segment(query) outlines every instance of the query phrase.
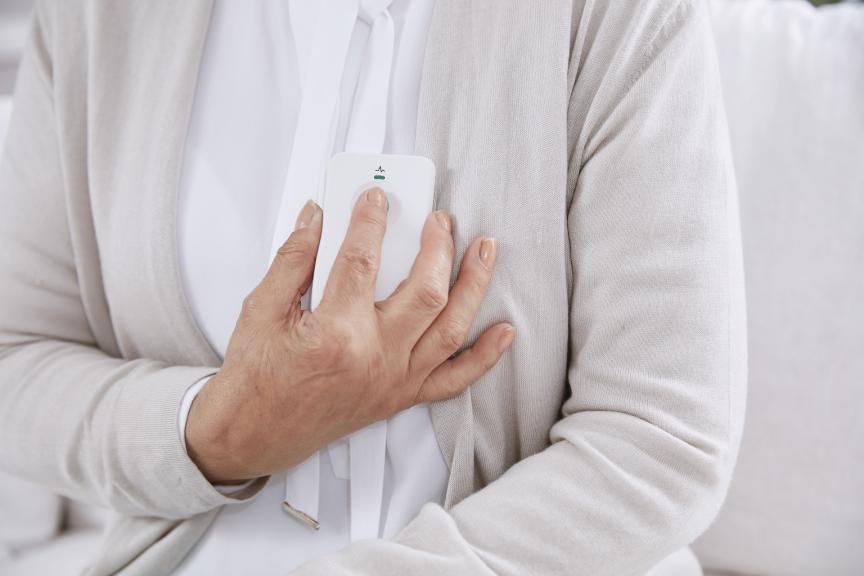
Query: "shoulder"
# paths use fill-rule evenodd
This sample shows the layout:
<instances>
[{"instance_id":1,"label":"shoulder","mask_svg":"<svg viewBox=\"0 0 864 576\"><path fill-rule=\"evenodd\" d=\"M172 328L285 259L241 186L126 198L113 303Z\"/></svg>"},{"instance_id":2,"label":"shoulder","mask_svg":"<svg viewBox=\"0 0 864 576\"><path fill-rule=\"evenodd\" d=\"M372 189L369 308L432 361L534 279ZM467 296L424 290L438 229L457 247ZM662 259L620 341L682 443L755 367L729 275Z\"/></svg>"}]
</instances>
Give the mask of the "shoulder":
<instances>
[{"instance_id":1,"label":"shoulder","mask_svg":"<svg viewBox=\"0 0 864 576\"><path fill-rule=\"evenodd\" d=\"M571 105L586 106L591 102L598 103L595 96L610 104L628 92L649 69L672 68L677 62L694 57L708 58L703 63L708 64L714 48L708 0L573 0L570 55L568 75L571 97L580 96L576 102L571 99Z\"/></svg>"},{"instance_id":2,"label":"shoulder","mask_svg":"<svg viewBox=\"0 0 864 576\"><path fill-rule=\"evenodd\" d=\"M711 36L708 0L573 0L571 39L571 64L582 66L597 62L605 62L606 67L613 63L630 66L643 65L661 50L668 38L691 32Z\"/></svg>"},{"instance_id":3,"label":"shoulder","mask_svg":"<svg viewBox=\"0 0 864 576\"><path fill-rule=\"evenodd\" d=\"M149 0L145 1L121 0L36 0L32 34L34 47L40 56L57 99L74 101L89 100L102 94L112 98L125 98L138 91L139 87L178 67L185 70L186 61L201 42L209 20L213 0Z\"/></svg>"},{"instance_id":4,"label":"shoulder","mask_svg":"<svg viewBox=\"0 0 864 576\"><path fill-rule=\"evenodd\" d=\"M145 53L157 55L170 51L178 41L182 42L184 35L192 34L201 27L201 21L208 21L213 0L149 0L145 2L106 0L36 0L34 26L44 39L51 56L57 60L75 59L96 62L99 58L118 59Z\"/></svg>"},{"instance_id":5,"label":"shoulder","mask_svg":"<svg viewBox=\"0 0 864 576\"><path fill-rule=\"evenodd\" d=\"M706 94L719 95L718 75L708 0L573 0L570 55L568 66L568 136L573 182L578 170L606 140L626 123L656 121L663 100L680 105L692 105ZM674 114L662 117L669 126L680 119ZM700 97L693 89L698 86L704 90Z\"/></svg>"},{"instance_id":6,"label":"shoulder","mask_svg":"<svg viewBox=\"0 0 864 576\"><path fill-rule=\"evenodd\" d=\"M209 10L213 0L188 0L181 2L170 0L149 0L145 2L106 0L36 0L35 12L39 20L53 27L57 31L90 33L106 26L117 26L117 32L153 25L168 18L176 18L182 21L187 15Z\"/></svg>"}]
</instances>

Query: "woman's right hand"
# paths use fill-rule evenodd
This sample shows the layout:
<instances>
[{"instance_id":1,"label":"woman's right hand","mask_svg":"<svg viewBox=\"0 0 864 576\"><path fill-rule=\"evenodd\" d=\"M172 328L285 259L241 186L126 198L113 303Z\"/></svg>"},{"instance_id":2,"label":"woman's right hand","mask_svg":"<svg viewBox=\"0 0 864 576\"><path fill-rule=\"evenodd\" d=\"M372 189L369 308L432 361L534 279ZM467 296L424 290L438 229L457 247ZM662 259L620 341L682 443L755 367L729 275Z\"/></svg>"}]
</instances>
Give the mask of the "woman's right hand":
<instances>
[{"instance_id":1,"label":"woman's right hand","mask_svg":"<svg viewBox=\"0 0 864 576\"><path fill-rule=\"evenodd\" d=\"M429 215L422 231L421 248L409 275L386 300L375 302L374 293L387 217L387 201L384 192L374 187L358 199L343 243L331 270L321 302L314 311L300 310L300 297L310 287L322 226L322 210L310 200L298 216L297 227L278 252L263 280L245 300L220 371L209 380L192 404L186 427L187 448L193 461L212 483L225 483L262 476L293 467L330 442L418 403L453 397L494 366L515 335L512 325L500 323L486 330L472 347L451 358L462 345L484 295L495 263L496 249L494 239L476 238L466 250L455 286L448 292L454 253L451 220L442 210Z\"/></svg>"}]
</instances>

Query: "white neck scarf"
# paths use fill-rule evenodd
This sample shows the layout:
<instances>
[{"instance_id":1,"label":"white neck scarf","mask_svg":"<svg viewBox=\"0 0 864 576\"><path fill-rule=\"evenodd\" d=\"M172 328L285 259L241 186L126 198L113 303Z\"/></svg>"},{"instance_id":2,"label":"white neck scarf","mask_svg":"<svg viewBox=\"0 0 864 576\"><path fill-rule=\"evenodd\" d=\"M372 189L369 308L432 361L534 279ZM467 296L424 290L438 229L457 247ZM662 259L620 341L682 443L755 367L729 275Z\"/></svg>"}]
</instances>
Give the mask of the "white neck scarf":
<instances>
[{"instance_id":1,"label":"white neck scarf","mask_svg":"<svg viewBox=\"0 0 864 576\"><path fill-rule=\"evenodd\" d=\"M326 2L292 0L290 5L292 31L295 39L302 94L289 165L271 247L271 259L292 230L296 216L308 198L321 202L327 164L333 152L336 130L340 114L340 89L349 43L358 17L370 25L371 29L352 108L345 146L347 152L378 153L383 152L395 38L394 23L387 9L392 0L330 0ZM336 476L350 478L350 520L352 541L378 537L384 484L387 422L381 421L332 444L327 448ZM317 529L320 493L320 459L317 453L287 473L284 509L309 526Z\"/></svg>"}]
</instances>

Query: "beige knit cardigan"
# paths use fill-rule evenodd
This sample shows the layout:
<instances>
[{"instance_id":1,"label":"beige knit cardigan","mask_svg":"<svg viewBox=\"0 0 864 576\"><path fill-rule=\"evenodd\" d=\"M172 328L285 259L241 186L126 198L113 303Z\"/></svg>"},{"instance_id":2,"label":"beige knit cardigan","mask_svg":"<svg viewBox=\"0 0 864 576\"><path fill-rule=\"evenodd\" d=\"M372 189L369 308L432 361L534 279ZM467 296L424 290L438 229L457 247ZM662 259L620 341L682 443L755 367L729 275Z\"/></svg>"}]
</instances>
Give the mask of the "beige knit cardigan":
<instances>
[{"instance_id":1,"label":"beige knit cardigan","mask_svg":"<svg viewBox=\"0 0 864 576\"><path fill-rule=\"evenodd\" d=\"M736 196L707 7L699 0L436 0L424 65L416 149L437 164L436 206L453 214L458 258L475 235L495 236L500 244L496 273L469 340L493 323L506 320L518 327L517 341L497 366L462 395L432 406L434 427L451 473L444 507L430 504L392 541L363 541L297 570L298 575L637 575L705 530L723 499L739 443L745 392L743 296ZM47 0L39 4L19 77L14 113L0 170L0 468L116 511L103 548L88 574L169 574L226 502L189 460L178 438L177 411L187 386L218 368L220 361L193 321L179 282L176 248L176 195L197 72L213 0Z\"/></svg>"}]
</instances>

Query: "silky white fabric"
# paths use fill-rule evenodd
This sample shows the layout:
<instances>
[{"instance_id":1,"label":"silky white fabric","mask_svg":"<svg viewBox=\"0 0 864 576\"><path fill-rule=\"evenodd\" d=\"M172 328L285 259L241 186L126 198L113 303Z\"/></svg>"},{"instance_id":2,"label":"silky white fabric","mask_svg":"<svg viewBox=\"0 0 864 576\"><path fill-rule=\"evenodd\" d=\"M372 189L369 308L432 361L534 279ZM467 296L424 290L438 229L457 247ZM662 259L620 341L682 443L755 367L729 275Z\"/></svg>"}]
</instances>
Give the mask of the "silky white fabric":
<instances>
[{"instance_id":1,"label":"silky white fabric","mask_svg":"<svg viewBox=\"0 0 864 576\"><path fill-rule=\"evenodd\" d=\"M352 33L358 18L371 25L355 90L345 142L345 151L379 153L383 151L395 37L394 23L388 9L393 0L332 0L327 3L296 2L291 8L291 24L298 56L301 99L285 183L271 243L271 260L292 229L299 207L298 202L312 197L322 204L323 173L333 150L342 104L340 90ZM387 422L378 422L334 443L327 449L337 477L350 477L351 541L379 536L383 492L387 429ZM321 478L318 452L287 474L284 509L303 522L318 529Z\"/></svg>"},{"instance_id":2,"label":"silky white fabric","mask_svg":"<svg viewBox=\"0 0 864 576\"><path fill-rule=\"evenodd\" d=\"M220 355L224 355L243 297L256 285L267 269L277 237L284 238L306 199L316 197L329 156L341 150L411 153L413 148L420 77L433 0L396 0L391 3L344 0L327 4L326 22L317 21L317 7L301 1L271 0L253 3L216 1L205 47L187 142L177 225L181 277L191 309L204 335ZM304 561L348 544L359 520L367 530L374 525L382 538L392 536L415 516L424 502L441 502L448 476L426 406L417 406L392 418L387 424L383 495L378 518L352 518L351 483L346 465L348 452L339 446L323 451L317 469L320 485L319 530L314 532L281 510L287 474L276 475L255 500L226 507L178 570L178 574L221 573L283 574ZM345 30L346 13L355 13L340 55L322 51L339 50L339 39L315 35L335 21ZM327 97L303 100L304 88L311 86L316 97L337 72L332 119L327 116ZM187 392L179 422L181 435L189 405L200 385ZM319 148L316 156L302 143L311 139ZM381 78L389 77L389 90L380 90ZM322 62L343 70L320 70Z\"/></svg>"}]
</instances>

